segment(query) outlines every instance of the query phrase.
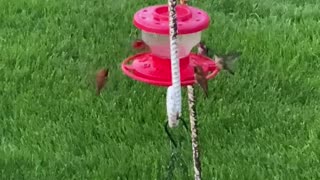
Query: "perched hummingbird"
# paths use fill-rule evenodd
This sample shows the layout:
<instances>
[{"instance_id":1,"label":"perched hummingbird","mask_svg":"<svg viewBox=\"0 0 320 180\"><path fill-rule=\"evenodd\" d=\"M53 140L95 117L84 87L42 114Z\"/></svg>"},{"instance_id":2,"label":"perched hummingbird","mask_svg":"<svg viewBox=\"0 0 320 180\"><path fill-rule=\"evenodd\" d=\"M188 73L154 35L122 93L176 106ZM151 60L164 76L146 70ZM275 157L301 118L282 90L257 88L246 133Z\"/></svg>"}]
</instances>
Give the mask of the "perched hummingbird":
<instances>
[{"instance_id":1,"label":"perched hummingbird","mask_svg":"<svg viewBox=\"0 0 320 180\"><path fill-rule=\"evenodd\" d=\"M225 55L218 57L220 56L214 55L214 59L218 68L221 70L225 70L232 74L233 76L234 74L234 72L231 67L238 58L239 57L241 56L241 52L233 52L229 53Z\"/></svg>"},{"instance_id":2,"label":"perched hummingbird","mask_svg":"<svg viewBox=\"0 0 320 180\"><path fill-rule=\"evenodd\" d=\"M196 53L204 56L209 56L209 50L205 44L203 43L205 42L200 42L198 45L197 51L199 51Z\"/></svg>"},{"instance_id":3,"label":"perched hummingbird","mask_svg":"<svg viewBox=\"0 0 320 180\"><path fill-rule=\"evenodd\" d=\"M132 48L139 51L149 51L149 47L148 46L143 40L139 39L135 40L132 44Z\"/></svg>"},{"instance_id":4,"label":"perched hummingbird","mask_svg":"<svg viewBox=\"0 0 320 180\"><path fill-rule=\"evenodd\" d=\"M208 97L208 81L204 72L201 66L197 65L194 68L194 76L197 84L199 84L201 88L202 88L204 92L206 97Z\"/></svg>"},{"instance_id":5,"label":"perched hummingbird","mask_svg":"<svg viewBox=\"0 0 320 180\"><path fill-rule=\"evenodd\" d=\"M99 95L100 93L100 92L105 85L106 82L108 78L108 69L102 69L98 71L96 75L96 94Z\"/></svg>"}]
</instances>

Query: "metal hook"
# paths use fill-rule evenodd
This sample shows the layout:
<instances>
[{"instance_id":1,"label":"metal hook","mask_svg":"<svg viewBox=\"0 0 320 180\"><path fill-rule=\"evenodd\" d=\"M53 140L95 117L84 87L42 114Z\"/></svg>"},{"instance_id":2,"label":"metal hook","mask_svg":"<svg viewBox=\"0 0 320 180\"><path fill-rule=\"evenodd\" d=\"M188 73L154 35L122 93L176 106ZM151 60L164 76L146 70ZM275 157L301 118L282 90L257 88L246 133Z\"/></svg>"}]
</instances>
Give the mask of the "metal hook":
<instances>
[{"instance_id":1,"label":"metal hook","mask_svg":"<svg viewBox=\"0 0 320 180\"><path fill-rule=\"evenodd\" d=\"M170 140L174 146L175 147L177 147L177 145L173 138L172 137L168 129L168 121L166 121L164 125L165 130Z\"/></svg>"},{"instance_id":2,"label":"metal hook","mask_svg":"<svg viewBox=\"0 0 320 180\"><path fill-rule=\"evenodd\" d=\"M187 124L182 117L178 117L180 121L181 120L183 123L183 125L187 131L188 133L188 128Z\"/></svg>"},{"instance_id":3,"label":"metal hook","mask_svg":"<svg viewBox=\"0 0 320 180\"><path fill-rule=\"evenodd\" d=\"M165 130L170 140L174 146L175 147L177 147L177 144L174 140L168 129L168 121L166 121L164 125ZM188 132L188 128L187 124L183 118L177 114L177 119L181 120L183 124L183 125L187 132Z\"/></svg>"}]
</instances>

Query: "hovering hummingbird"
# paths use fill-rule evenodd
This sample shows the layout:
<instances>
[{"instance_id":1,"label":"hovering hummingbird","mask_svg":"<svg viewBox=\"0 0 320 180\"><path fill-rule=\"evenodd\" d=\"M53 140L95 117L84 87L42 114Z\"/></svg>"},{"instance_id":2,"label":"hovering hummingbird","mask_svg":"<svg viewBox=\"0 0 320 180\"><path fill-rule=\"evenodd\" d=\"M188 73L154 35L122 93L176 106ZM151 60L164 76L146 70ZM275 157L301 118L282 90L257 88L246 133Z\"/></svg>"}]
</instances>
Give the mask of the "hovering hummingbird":
<instances>
[{"instance_id":1,"label":"hovering hummingbird","mask_svg":"<svg viewBox=\"0 0 320 180\"><path fill-rule=\"evenodd\" d=\"M196 53L204 56L209 56L209 50L205 44L204 42L200 42L198 45L197 50L198 52Z\"/></svg>"},{"instance_id":2,"label":"hovering hummingbird","mask_svg":"<svg viewBox=\"0 0 320 180\"><path fill-rule=\"evenodd\" d=\"M234 75L234 72L231 67L238 58L239 57L241 56L241 52L233 52L229 53L220 57L221 56L214 55L214 59L216 63L218 68L221 70L226 70L233 75ZM209 49L205 44L204 42L200 42L198 45L197 53L201 55L208 56L210 56L211 57L209 53Z\"/></svg>"},{"instance_id":3,"label":"hovering hummingbird","mask_svg":"<svg viewBox=\"0 0 320 180\"><path fill-rule=\"evenodd\" d=\"M204 92L206 97L208 97L208 81L204 72L201 66L197 65L194 68L194 76L197 84L199 84L201 88L202 88Z\"/></svg>"},{"instance_id":4,"label":"hovering hummingbird","mask_svg":"<svg viewBox=\"0 0 320 180\"><path fill-rule=\"evenodd\" d=\"M135 40L132 44L132 48L139 51L149 51L149 47L148 46L143 40L139 39Z\"/></svg>"},{"instance_id":5,"label":"hovering hummingbird","mask_svg":"<svg viewBox=\"0 0 320 180\"><path fill-rule=\"evenodd\" d=\"M214 55L214 60L216 63L217 67L221 70L225 70L234 75L234 70L233 72L232 67L235 61L241 56L241 52L231 52L225 55L221 56Z\"/></svg>"},{"instance_id":6,"label":"hovering hummingbird","mask_svg":"<svg viewBox=\"0 0 320 180\"><path fill-rule=\"evenodd\" d=\"M98 71L96 75L96 94L99 95L100 93L100 92L105 85L106 82L108 78L108 71L109 73L108 69L102 69Z\"/></svg>"}]
</instances>

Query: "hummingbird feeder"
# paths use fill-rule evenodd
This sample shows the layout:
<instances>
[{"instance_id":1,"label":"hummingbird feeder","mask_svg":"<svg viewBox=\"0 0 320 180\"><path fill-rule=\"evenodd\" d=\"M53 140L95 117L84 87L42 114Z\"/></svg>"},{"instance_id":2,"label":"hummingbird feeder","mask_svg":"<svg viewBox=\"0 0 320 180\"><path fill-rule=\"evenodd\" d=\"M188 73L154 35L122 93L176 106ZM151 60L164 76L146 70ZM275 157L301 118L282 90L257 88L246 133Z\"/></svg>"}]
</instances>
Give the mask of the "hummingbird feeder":
<instances>
[{"instance_id":1,"label":"hummingbird feeder","mask_svg":"<svg viewBox=\"0 0 320 180\"><path fill-rule=\"evenodd\" d=\"M170 49L170 42L169 11L168 5L156 5L143 8L136 12L134 16L133 22L136 27L141 30L142 40L147 44L151 51L152 52L139 53L124 60L122 64L122 70L126 75L135 80L157 86L161 86L168 87L172 85L172 81ZM215 77L219 71L214 61L208 57L196 54L191 52L192 48L196 46L200 42L202 31L209 27L210 19L208 14L203 10L187 5L177 5L176 8L177 32L177 43L179 63L180 77L181 86L193 85L195 83L193 66L197 65L201 66L205 74L207 74L207 79L211 79Z\"/></svg>"},{"instance_id":2,"label":"hummingbird feeder","mask_svg":"<svg viewBox=\"0 0 320 180\"><path fill-rule=\"evenodd\" d=\"M176 5L178 0L168 0L168 5L159 5L146 7L135 13L133 21L134 25L142 31L142 39L150 49L150 52L140 53L127 58L122 62L122 69L125 74L135 80L157 86L162 86L167 87L167 110L168 120L165 125L165 129L173 143L167 130L167 124L170 127L176 127L181 117L181 86L187 86L188 92L188 99L190 114L190 119L192 143L195 177L196 180L201 180L201 168L198 148L198 142L197 121L195 107L195 97L193 84L195 83L194 70L194 66L201 66L208 79L212 79L218 74L219 70L213 60L208 57L199 54L191 53L192 48L200 43L202 31L209 27L210 19L206 12L200 9L186 5Z\"/></svg>"}]
</instances>

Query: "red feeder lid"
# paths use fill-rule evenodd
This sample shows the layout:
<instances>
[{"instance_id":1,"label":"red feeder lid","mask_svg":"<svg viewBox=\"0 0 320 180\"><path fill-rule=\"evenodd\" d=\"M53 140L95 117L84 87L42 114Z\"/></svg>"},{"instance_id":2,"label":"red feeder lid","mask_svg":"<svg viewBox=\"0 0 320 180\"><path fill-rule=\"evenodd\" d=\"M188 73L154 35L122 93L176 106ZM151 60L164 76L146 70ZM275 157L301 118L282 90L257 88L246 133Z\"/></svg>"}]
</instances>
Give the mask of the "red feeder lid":
<instances>
[{"instance_id":1,"label":"red feeder lid","mask_svg":"<svg viewBox=\"0 0 320 180\"><path fill-rule=\"evenodd\" d=\"M155 56L150 53L140 53L132 56L123 61L122 66L122 70L125 74L131 78L136 80L142 82L157 86L163 86L167 87L172 85L171 70L171 61L168 59L161 59ZM200 65L203 69L205 74L207 74L207 79L212 79L218 74L219 70L216 65L214 61L208 57L191 53L190 55L180 60L180 77L182 86L192 85L195 83L194 74L194 65Z\"/></svg>"},{"instance_id":2,"label":"red feeder lid","mask_svg":"<svg viewBox=\"0 0 320 180\"><path fill-rule=\"evenodd\" d=\"M161 34L169 34L169 20L168 5L158 5L154 6L150 6L142 9L135 13L133 22L136 27L144 31L152 33ZM177 5L176 8L177 18L178 30L178 34L186 34L195 33L203 30L208 27L210 22L210 18L206 12L200 9L193 7L185 5Z\"/></svg>"}]
</instances>

